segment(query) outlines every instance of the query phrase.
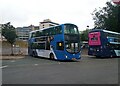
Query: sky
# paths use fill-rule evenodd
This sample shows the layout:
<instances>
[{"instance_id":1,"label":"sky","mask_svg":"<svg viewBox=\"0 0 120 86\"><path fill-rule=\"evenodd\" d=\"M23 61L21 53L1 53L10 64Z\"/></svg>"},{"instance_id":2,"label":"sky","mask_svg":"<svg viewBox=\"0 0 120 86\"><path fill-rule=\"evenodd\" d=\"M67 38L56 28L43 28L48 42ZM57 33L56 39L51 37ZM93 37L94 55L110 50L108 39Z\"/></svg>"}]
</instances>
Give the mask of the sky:
<instances>
[{"instance_id":1,"label":"sky","mask_svg":"<svg viewBox=\"0 0 120 86\"><path fill-rule=\"evenodd\" d=\"M89 26L89 28L93 28L94 26L94 22L91 14L95 9L95 8L99 9L99 7L103 7L106 6L105 3L111 0L0 0L0 23L3 24L9 22L15 27L19 27L28 26L32 24L33 25L38 26L39 24L39 22L41 22L45 19L49 19L54 22L61 24L68 23L72 23L77 25L79 29L79 31L83 31L84 30Z\"/></svg>"}]
</instances>

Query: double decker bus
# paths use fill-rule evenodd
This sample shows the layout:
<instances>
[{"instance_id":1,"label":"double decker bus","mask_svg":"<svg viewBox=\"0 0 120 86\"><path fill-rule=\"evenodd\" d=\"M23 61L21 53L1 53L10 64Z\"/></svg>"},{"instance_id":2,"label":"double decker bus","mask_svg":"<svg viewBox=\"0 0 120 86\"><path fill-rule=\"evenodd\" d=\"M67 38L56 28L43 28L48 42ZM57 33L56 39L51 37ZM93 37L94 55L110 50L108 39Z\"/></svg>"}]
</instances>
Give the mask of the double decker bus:
<instances>
[{"instance_id":1,"label":"double decker bus","mask_svg":"<svg viewBox=\"0 0 120 86\"><path fill-rule=\"evenodd\" d=\"M61 60L76 60L81 58L80 51L80 37L79 33L78 28L76 25L68 23L64 24L62 24L60 25L47 28L45 28L38 30L32 31L29 33L28 48L28 54L32 56L36 56L48 58L52 59Z\"/></svg>"},{"instance_id":2,"label":"double decker bus","mask_svg":"<svg viewBox=\"0 0 120 86\"><path fill-rule=\"evenodd\" d=\"M89 42L88 55L92 55L98 57L120 57L120 33L115 32L106 30L98 29L93 29L95 30L91 30L88 35L89 40L88 44Z\"/></svg>"}]
</instances>

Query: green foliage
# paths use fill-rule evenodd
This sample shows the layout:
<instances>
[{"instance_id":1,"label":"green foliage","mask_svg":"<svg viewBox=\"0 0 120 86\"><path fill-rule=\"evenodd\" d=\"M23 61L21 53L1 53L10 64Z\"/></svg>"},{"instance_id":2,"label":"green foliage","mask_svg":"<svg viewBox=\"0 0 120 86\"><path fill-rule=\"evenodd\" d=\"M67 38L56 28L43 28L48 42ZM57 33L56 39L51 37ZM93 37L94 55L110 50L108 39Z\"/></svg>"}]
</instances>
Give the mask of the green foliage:
<instances>
[{"instance_id":1,"label":"green foliage","mask_svg":"<svg viewBox=\"0 0 120 86\"><path fill-rule=\"evenodd\" d=\"M9 24L11 23L7 23L3 25L2 26L2 34L7 40L10 44L13 44L15 41L17 37L15 30L15 28L11 25Z\"/></svg>"},{"instance_id":2,"label":"green foliage","mask_svg":"<svg viewBox=\"0 0 120 86\"><path fill-rule=\"evenodd\" d=\"M94 25L95 23L95 28L100 29L98 28L103 29L104 29L117 32L120 32L119 28L120 30L120 22L118 16L119 18L120 12L119 13L120 9L120 6L116 5L113 5L112 2L106 2L106 7L100 8L98 9L100 10L95 9L92 14L93 15Z\"/></svg>"},{"instance_id":3,"label":"green foliage","mask_svg":"<svg viewBox=\"0 0 120 86\"><path fill-rule=\"evenodd\" d=\"M88 29L85 30L80 33L81 42L82 41L88 41L88 34L90 30Z\"/></svg>"},{"instance_id":4,"label":"green foliage","mask_svg":"<svg viewBox=\"0 0 120 86\"><path fill-rule=\"evenodd\" d=\"M9 23L3 24L2 27L2 34L7 40L11 45L11 52L12 50L11 54L12 56L13 54L13 49L12 49L13 45L16 40L17 36L15 30L15 29L11 24L10 26L10 21Z\"/></svg>"}]
</instances>

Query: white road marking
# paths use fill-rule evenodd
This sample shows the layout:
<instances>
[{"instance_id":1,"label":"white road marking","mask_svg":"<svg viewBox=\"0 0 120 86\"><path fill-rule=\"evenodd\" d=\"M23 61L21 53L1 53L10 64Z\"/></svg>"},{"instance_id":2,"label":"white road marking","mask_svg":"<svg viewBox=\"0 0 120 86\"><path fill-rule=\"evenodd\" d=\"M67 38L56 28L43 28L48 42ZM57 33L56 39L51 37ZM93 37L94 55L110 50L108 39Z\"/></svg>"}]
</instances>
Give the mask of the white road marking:
<instances>
[{"instance_id":1,"label":"white road marking","mask_svg":"<svg viewBox=\"0 0 120 86\"><path fill-rule=\"evenodd\" d=\"M16 62L14 60L10 62Z\"/></svg>"},{"instance_id":2,"label":"white road marking","mask_svg":"<svg viewBox=\"0 0 120 86\"><path fill-rule=\"evenodd\" d=\"M8 67L7 65L5 66L1 66L0 69Z\"/></svg>"},{"instance_id":3,"label":"white road marking","mask_svg":"<svg viewBox=\"0 0 120 86\"><path fill-rule=\"evenodd\" d=\"M36 66L38 66L38 64L33 64Z\"/></svg>"}]
</instances>

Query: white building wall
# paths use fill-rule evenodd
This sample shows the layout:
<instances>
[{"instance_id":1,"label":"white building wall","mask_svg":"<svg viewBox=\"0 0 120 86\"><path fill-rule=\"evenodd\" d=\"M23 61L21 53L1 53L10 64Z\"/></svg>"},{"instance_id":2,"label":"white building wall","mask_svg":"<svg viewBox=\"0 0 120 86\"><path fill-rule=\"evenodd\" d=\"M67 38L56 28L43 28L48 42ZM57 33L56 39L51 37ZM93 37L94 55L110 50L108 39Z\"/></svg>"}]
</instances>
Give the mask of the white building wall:
<instances>
[{"instance_id":1,"label":"white building wall","mask_svg":"<svg viewBox=\"0 0 120 86\"><path fill-rule=\"evenodd\" d=\"M58 25L60 24L53 22L49 19L45 19L47 20L43 20L43 22L40 22L39 27L39 29L46 28Z\"/></svg>"},{"instance_id":2,"label":"white building wall","mask_svg":"<svg viewBox=\"0 0 120 86\"><path fill-rule=\"evenodd\" d=\"M39 28L42 29L42 28L46 28L50 27L49 23L43 23L41 24L40 22Z\"/></svg>"}]
</instances>

